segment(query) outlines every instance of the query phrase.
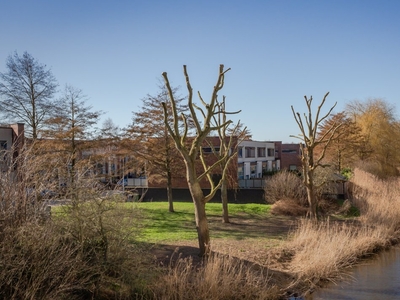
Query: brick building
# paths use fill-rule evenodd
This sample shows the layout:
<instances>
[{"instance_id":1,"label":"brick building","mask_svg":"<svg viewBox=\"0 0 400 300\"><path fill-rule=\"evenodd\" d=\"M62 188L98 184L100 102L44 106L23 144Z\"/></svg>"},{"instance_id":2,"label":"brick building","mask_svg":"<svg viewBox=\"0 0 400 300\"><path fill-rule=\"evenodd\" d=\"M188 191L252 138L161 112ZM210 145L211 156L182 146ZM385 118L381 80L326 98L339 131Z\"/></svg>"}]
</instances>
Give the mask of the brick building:
<instances>
[{"instance_id":1,"label":"brick building","mask_svg":"<svg viewBox=\"0 0 400 300\"><path fill-rule=\"evenodd\" d=\"M275 155L276 159L280 161L280 169L285 170L283 169L290 170L301 170L302 166L301 159L301 151L300 144L298 143L283 143L280 141L275 141Z\"/></svg>"},{"instance_id":2,"label":"brick building","mask_svg":"<svg viewBox=\"0 0 400 300\"><path fill-rule=\"evenodd\" d=\"M7 125L0 126L0 169L3 171L9 166L13 158L17 157L21 150L23 146L24 142L24 124L20 123L15 124ZM12 155L10 152L12 149Z\"/></svg>"}]
</instances>

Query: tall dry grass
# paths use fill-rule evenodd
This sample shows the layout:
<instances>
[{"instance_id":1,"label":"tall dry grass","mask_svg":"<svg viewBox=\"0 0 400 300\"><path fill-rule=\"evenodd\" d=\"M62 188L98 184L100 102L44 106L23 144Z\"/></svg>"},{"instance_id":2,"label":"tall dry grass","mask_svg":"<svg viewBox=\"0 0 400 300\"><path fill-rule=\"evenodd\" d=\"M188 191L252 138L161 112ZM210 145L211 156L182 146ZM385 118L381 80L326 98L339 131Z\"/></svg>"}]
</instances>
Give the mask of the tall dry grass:
<instances>
[{"instance_id":1,"label":"tall dry grass","mask_svg":"<svg viewBox=\"0 0 400 300\"><path fill-rule=\"evenodd\" d=\"M375 226L384 226L392 230L395 237L400 228L400 178L396 177L390 178L383 180L371 174L356 168L352 181L351 191L353 203L361 209L361 220L365 223L369 223Z\"/></svg>"},{"instance_id":2,"label":"tall dry grass","mask_svg":"<svg viewBox=\"0 0 400 300\"><path fill-rule=\"evenodd\" d=\"M354 265L362 258L370 255L398 241L400 237L400 179L381 180L361 170L355 170L352 180L352 197L351 201L361 209L361 216L355 220L340 220L333 221L327 220L318 222L307 220L301 220L298 227L293 233L292 237L282 253L289 253L287 271L296 274L297 280L295 285L299 286L304 285L309 287L317 284L324 280L334 281L342 276L345 269Z\"/></svg>"},{"instance_id":3,"label":"tall dry grass","mask_svg":"<svg viewBox=\"0 0 400 300\"><path fill-rule=\"evenodd\" d=\"M194 263L192 258L184 259L178 259L176 265L171 265L167 273L158 284L153 287L154 299L160 299L188 300L195 299L201 300L211 299L279 299L280 295L279 289L271 283L267 272L253 265L248 264L235 258L219 254L215 254L208 257L204 264L200 265Z\"/></svg>"}]
</instances>

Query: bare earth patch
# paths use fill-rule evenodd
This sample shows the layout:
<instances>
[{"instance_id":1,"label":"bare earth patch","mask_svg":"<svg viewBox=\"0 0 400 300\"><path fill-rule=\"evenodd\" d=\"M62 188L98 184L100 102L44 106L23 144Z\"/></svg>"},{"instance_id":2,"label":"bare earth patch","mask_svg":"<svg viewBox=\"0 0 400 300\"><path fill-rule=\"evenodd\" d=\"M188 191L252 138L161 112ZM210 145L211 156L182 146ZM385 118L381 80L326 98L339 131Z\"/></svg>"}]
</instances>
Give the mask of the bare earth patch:
<instances>
[{"instance_id":1,"label":"bare earth patch","mask_svg":"<svg viewBox=\"0 0 400 300\"><path fill-rule=\"evenodd\" d=\"M278 247L284 243L291 231L295 228L296 218L284 216L276 216L270 215L265 217L261 217L256 215L252 218L246 217L241 218L240 216L230 219L231 223L226 224L222 223L221 218L217 216L213 216L209 217L209 224L210 230L212 251L218 253L231 256L255 266L262 268L271 276L271 281L280 286L288 286L292 279L290 275L280 272L281 266L274 267L270 262L270 258L274 255L269 250ZM191 257L194 263L200 264L202 260L198 255L198 241L197 240L184 240L166 244L157 244L153 246L152 251L154 257L159 264L164 266L168 266L175 263L178 258L184 258Z\"/></svg>"}]
</instances>

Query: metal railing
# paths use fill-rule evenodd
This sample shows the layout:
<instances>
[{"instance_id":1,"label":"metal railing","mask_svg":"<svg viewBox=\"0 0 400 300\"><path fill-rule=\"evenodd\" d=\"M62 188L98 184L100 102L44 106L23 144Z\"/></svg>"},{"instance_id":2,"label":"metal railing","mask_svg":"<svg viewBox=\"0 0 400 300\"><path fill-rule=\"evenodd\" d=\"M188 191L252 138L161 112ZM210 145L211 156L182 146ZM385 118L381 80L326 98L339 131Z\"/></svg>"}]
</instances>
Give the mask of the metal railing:
<instances>
[{"instance_id":1,"label":"metal railing","mask_svg":"<svg viewBox=\"0 0 400 300\"><path fill-rule=\"evenodd\" d=\"M250 179L239 179L238 182L239 188L264 188L265 186L265 178L252 178Z\"/></svg>"}]
</instances>

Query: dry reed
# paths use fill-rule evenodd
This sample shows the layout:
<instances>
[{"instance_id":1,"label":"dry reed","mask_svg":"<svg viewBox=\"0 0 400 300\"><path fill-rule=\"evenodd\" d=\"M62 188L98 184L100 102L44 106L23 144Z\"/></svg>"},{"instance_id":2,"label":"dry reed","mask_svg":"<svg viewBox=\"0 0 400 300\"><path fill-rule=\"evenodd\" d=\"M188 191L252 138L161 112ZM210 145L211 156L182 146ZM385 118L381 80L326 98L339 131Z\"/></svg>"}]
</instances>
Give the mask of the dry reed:
<instances>
[{"instance_id":1,"label":"dry reed","mask_svg":"<svg viewBox=\"0 0 400 300\"><path fill-rule=\"evenodd\" d=\"M177 300L192 299L279 299L279 289L270 282L267 272L260 268L229 256L218 254L213 254L204 263L200 265L194 263L192 258L182 259L178 259L175 265L170 266L168 272L160 283L153 288L155 299L173 299Z\"/></svg>"},{"instance_id":2,"label":"dry reed","mask_svg":"<svg viewBox=\"0 0 400 300\"><path fill-rule=\"evenodd\" d=\"M287 270L297 275L297 284L300 288L302 284L309 287L319 283L323 280L333 281L341 277L345 269L354 265L362 258L389 246L399 238L400 218L400 181L396 179L383 181L361 170L355 170L352 180L352 197L351 201L361 209L361 216L353 221L332 221L328 220L317 222L309 220L302 220L284 250L291 253L290 261Z\"/></svg>"}]
</instances>

